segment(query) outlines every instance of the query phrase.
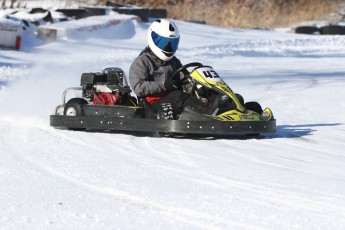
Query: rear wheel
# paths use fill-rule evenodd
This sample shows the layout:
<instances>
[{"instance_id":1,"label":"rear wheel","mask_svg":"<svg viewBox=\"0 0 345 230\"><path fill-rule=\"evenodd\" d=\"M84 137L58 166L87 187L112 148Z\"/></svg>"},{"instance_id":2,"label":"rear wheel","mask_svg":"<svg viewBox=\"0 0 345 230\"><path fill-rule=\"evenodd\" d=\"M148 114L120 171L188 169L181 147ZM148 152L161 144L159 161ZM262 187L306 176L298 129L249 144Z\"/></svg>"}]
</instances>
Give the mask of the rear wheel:
<instances>
[{"instance_id":1,"label":"rear wheel","mask_svg":"<svg viewBox=\"0 0 345 230\"><path fill-rule=\"evenodd\" d=\"M84 114L83 105L87 104L87 101L83 99L79 98L73 98L67 102L64 108L64 115L67 116L83 116ZM70 130L77 131L85 131L86 129L87 128L82 128L66 127Z\"/></svg>"}]
</instances>

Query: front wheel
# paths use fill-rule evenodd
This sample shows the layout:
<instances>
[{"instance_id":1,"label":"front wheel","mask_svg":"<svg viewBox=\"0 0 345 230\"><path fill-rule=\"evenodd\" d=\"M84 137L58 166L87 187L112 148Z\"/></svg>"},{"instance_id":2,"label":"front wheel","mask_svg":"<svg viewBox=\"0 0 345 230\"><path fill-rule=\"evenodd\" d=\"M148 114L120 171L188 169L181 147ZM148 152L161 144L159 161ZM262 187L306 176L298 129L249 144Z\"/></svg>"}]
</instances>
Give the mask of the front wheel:
<instances>
[{"instance_id":1,"label":"front wheel","mask_svg":"<svg viewBox=\"0 0 345 230\"><path fill-rule=\"evenodd\" d=\"M249 110L253 111L261 115L263 112L261 105L257 102L253 101L254 102L248 102L244 104L244 107ZM260 133L254 133L252 134L247 134L245 135L249 138L256 138L260 136Z\"/></svg>"},{"instance_id":2,"label":"front wheel","mask_svg":"<svg viewBox=\"0 0 345 230\"><path fill-rule=\"evenodd\" d=\"M87 104L87 101L81 98L73 98L67 102L64 108L64 113L62 113L66 116L83 116L84 114L83 105ZM82 128L66 127L70 130L77 131L85 131L86 129L87 128Z\"/></svg>"},{"instance_id":3,"label":"front wheel","mask_svg":"<svg viewBox=\"0 0 345 230\"><path fill-rule=\"evenodd\" d=\"M248 102L244 104L244 107L248 110L249 110L253 111L261 115L263 112L263 110L261 106L258 102Z\"/></svg>"}]
</instances>

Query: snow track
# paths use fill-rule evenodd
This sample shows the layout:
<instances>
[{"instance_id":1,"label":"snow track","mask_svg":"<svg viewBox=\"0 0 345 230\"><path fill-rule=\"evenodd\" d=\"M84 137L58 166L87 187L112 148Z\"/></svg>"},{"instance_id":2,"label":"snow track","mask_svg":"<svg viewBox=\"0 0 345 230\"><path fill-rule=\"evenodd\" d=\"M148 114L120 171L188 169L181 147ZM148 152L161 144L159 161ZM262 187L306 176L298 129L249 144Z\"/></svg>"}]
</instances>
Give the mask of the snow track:
<instances>
[{"instance_id":1,"label":"snow track","mask_svg":"<svg viewBox=\"0 0 345 230\"><path fill-rule=\"evenodd\" d=\"M177 22L182 34L179 56L183 63L198 61L213 66L235 92L239 92L248 101L256 101L272 109L277 120L277 133L263 135L256 139L248 139L241 136L221 137L188 136L173 138L161 138L156 134L88 131L82 132L54 129L49 126L49 116L61 99L62 92L65 88L79 85L80 73L98 70L111 66L121 67L127 72L131 62L146 44L147 25L132 21L115 28L105 28L97 33L86 32L61 39L54 43L33 47L25 47L26 52L1 51L0 61L0 229L343 229L345 225L345 143L345 103L344 38L339 36L305 36L267 31L243 30L231 30L182 22Z\"/></svg>"}]
</instances>

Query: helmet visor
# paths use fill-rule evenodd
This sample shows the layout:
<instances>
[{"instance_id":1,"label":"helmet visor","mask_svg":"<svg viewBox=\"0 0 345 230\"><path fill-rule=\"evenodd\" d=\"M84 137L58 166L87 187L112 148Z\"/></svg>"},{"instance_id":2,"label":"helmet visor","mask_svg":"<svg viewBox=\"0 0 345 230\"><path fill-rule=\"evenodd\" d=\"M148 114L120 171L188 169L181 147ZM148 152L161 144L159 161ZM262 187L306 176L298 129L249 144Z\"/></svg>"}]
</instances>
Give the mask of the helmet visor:
<instances>
[{"instance_id":1,"label":"helmet visor","mask_svg":"<svg viewBox=\"0 0 345 230\"><path fill-rule=\"evenodd\" d=\"M179 38L175 37L165 37L158 34L153 31L152 30L151 37L155 45L161 49L163 51L169 53L175 53L178 48L179 40Z\"/></svg>"}]
</instances>

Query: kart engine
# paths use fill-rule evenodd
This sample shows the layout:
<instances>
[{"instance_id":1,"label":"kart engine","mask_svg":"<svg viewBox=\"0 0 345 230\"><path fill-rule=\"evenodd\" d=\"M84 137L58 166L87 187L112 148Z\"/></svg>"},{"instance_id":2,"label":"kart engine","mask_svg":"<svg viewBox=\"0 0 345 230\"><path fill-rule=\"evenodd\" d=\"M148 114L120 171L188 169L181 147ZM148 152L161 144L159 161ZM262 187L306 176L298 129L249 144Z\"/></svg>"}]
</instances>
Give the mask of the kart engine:
<instances>
[{"instance_id":1,"label":"kart engine","mask_svg":"<svg viewBox=\"0 0 345 230\"><path fill-rule=\"evenodd\" d=\"M82 96L90 101L96 105L124 105L128 103L128 98L132 98L130 96L131 91L126 78L125 74L123 70L119 68L105 68L102 72L90 73L83 73L81 77Z\"/></svg>"}]
</instances>

